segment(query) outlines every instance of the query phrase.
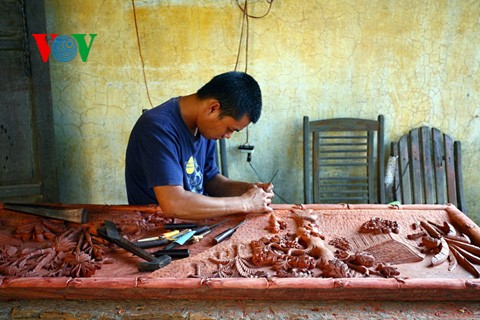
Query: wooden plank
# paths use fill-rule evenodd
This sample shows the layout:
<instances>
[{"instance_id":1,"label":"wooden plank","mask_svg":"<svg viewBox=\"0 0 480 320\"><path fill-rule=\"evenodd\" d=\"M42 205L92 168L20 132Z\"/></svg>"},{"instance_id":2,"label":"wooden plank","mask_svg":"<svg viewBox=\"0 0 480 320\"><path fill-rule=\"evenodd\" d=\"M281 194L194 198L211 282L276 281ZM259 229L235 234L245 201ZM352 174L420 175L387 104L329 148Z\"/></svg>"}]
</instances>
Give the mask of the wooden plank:
<instances>
[{"instance_id":1,"label":"wooden plank","mask_svg":"<svg viewBox=\"0 0 480 320\"><path fill-rule=\"evenodd\" d=\"M454 144L455 166L456 174L457 194L457 198L458 202L457 206L464 214L468 214L464 195L463 180L462 162L461 149L461 142L459 141L455 141Z\"/></svg>"},{"instance_id":2,"label":"wooden plank","mask_svg":"<svg viewBox=\"0 0 480 320\"><path fill-rule=\"evenodd\" d=\"M401 200L402 204L412 204L412 193L410 168L409 159L408 135L404 135L398 142L398 157L399 155L398 161L400 178L401 192Z\"/></svg>"},{"instance_id":3,"label":"wooden plank","mask_svg":"<svg viewBox=\"0 0 480 320\"><path fill-rule=\"evenodd\" d=\"M385 156L384 135L384 131L385 123L383 115L379 115L378 118L379 125L377 137L378 141L377 146L377 172L378 174L377 179L378 195L379 197L378 202L381 203L385 203L386 199L385 182Z\"/></svg>"},{"instance_id":4,"label":"wooden plank","mask_svg":"<svg viewBox=\"0 0 480 320\"><path fill-rule=\"evenodd\" d=\"M443 140L443 134L438 129L434 128L432 129L433 145L433 156L435 175L435 179L436 203L440 204L444 204L448 202L446 191L445 163L444 159Z\"/></svg>"},{"instance_id":5,"label":"wooden plank","mask_svg":"<svg viewBox=\"0 0 480 320\"><path fill-rule=\"evenodd\" d=\"M25 197L29 195L41 195L41 187L40 183L32 183L30 184L18 184L12 185L0 186L0 200L4 201L10 199L14 197Z\"/></svg>"},{"instance_id":6,"label":"wooden plank","mask_svg":"<svg viewBox=\"0 0 480 320\"><path fill-rule=\"evenodd\" d=\"M412 184L413 203L417 203L420 204L424 203L423 190L424 190L423 183L423 174L421 169L420 146L419 133L419 129L415 128L410 131L410 165Z\"/></svg>"},{"instance_id":7,"label":"wooden plank","mask_svg":"<svg viewBox=\"0 0 480 320\"><path fill-rule=\"evenodd\" d=\"M448 202L446 194L446 186L445 167L444 160L443 135L438 129L434 128L432 130L432 138L433 156L435 176L436 199L436 203L440 204L444 204Z\"/></svg>"},{"instance_id":8,"label":"wooden plank","mask_svg":"<svg viewBox=\"0 0 480 320\"><path fill-rule=\"evenodd\" d=\"M444 146L445 164L446 180L447 194L447 198L448 202L453 204L456 206L458 205L457 196L456 184L455 173L454 152L453 147L453 140L448 135L444 134Z\"/></svg>"},{"instance_id":9,"label":"wooden plank","mask_svg":"<svg viewBox=\"0 0 480 320\"><path fill-rule=\"evenodd\" d=\"M58 201L58 181L56 161L53 107L51 92L50 69L50 64L42 62L40 54L30 54L31 79L33 86L33 92L31 97L34 108L34 121L37 132L36 132L38 159L38 163L42 192L44 201ZM27 21L27 34L38 33L46 33L46 26L45 7L44 0L38 0L34 1L25 1L25 13ZM28 44L30 52L38 50L33 36L28 36Z\"/></svg>"},{"instance_id":10,"label":"wooden plank","mask_svg":"<svg viewBox=\"0 0 480 320\"><path fill-rule=\"evenodd\" d=\"M432 152L431 131L429 127L423 126L420 129L421 148L422 162L423 171L424 187L424 193L425 197L424 199L424 203L434 203L435 201L434 171L433 166Z\"/></svg>"},{"instance_id":11,"label":"wooden plank","mask_svg":"<svg viewBox=\"0 0 480 320\"><path fill-rule=\"evenodd\" d=\"M16 0L2 0L0 12L0 49L16 49L23 50L23 19L22 14L21 5L20 1Z\"/></svg>"},{"instance_id":12,"label":"wooden plank","mask_svg":"<svg viewBox=\"0 0 480 320\"><path fill-rule=\"evenodd\" d=\"M311 155L310 146L310 132L309 117L304 115L303 122L303 141L304 163L304 202L308 204L308 203L312 203L311 198L311 170L310 159Z\"/></svg>"},{"instance_id":13,"label":"wooden plank","mask_svg":"<svg viewBox=\"0 0 480 320\"><path fill-rule=\"evenodd\" d=\"M25 61L22 53L17 51L0 51L0 69L1 73L7 81L0 81L0 100L2 104L2 109L0 119L0 148L2 156L0 158L0 185L12 185L38 182L38 170L36 165L35 142L34 132L32 128L32 107L29 98L30 87L28 77L25 76Z\"/></svg>"},{"instance_id":14,"label":"wooden plank","mask_svg":"<svg viewBox=\"0 0 480 320\"><path fill-rule=\"evenodd\" d=\"M360 131L371 130L378 131L378 122L375 120L362 119L352 118L335 118L331 119L327 119L310 122L312 132L313 131Z\"/></svg>"},{"instance_id":15,"label":"wooden plank","mask_svg":"<svg viewBox=\"0 0 480 320\"><path fill-rule=\"evenodd\" d=\"M368 199L369 203L377 203L378 199L376 198L375 185L375 179L376 173L375 175L374 155L374 151L373 147L374 143L374 134L372 131L368 131L368 141L367 158L368 158L367 162L368 166L367 168L368 184Z\"/></svg>"},{"instance_id":16,"label":"wooden plank","mask_svg":"<svg viewBox=\"0 0 480 320\"><path fill-rule=\"evenodd\" d=\"M318 157L319 151L319 135L318 131L314 131L316 132L313 132L313 144L312 157L313 185L313 203L317 203L319 201L320 197L320 188L319 183L320 173L320 169Z\"/></svg>"}]
</instances>

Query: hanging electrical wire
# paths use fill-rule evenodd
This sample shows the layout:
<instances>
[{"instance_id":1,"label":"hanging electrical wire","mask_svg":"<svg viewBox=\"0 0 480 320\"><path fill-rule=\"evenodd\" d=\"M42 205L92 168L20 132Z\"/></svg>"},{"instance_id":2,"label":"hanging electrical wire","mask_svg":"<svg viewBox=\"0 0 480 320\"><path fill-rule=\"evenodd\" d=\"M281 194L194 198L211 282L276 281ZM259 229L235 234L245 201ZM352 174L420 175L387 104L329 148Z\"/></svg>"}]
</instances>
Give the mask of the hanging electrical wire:
<instances>
[{"instance_id":1,"label":"hanging electrical wire","mask_svg":"<svg viewBox=\"0 0 480 320\"><path fill-rule=\"evenodd\" d=\"M250 32L249 18L258 19L264 18L269 14L274 0L265 0L269 5L266 11L263 15L257 16L249 14L248 9L248 0L244 1L243 8L239 0L236 0L237 5L243 13L241 30L238 48L236 61L234 70L237 71L241 54L242 42L243 42L244 34L245 32L245 65L244 72L247 73L248 69L249 40L249 30ZM244 144L248 146L249 140L249 129L247 125L246 132L246 140Z\"/></svg>"},{"instance_id":2,"label":"hanging electrical wire","mask_svg":"<svg viewBox=\"0 0 480 320\"><path fill-rule=\"evenodd\" d=\"M136 33L137 45L141 62L142 72L145 86L148 99L151 107L153 108L153 104L151 100L149 89L146 77L145 69L145 65L141 49L139 34L137 20L135 2L135 0L131 0L132 4L134 21L135 29Z\"/></svg>"},{"instance_id":3,"label":"hanging electrical wire","mask_svg":"<svg viewBox=\"0 0 480 320\"><path fill-rule=\"evenodd\" d=\"M236 1L238 6L243 12L246 15L250 18L252 18L259 19L264 17L268 15L270 11L274 0L266 0L267 3L269 3L269 6L267 10L263 15L259 16L257 16L249 15L245 9L241 7L239 0ZM248 0L245 1L245 6L248 1Z\"/></svg>"}]
</instances>

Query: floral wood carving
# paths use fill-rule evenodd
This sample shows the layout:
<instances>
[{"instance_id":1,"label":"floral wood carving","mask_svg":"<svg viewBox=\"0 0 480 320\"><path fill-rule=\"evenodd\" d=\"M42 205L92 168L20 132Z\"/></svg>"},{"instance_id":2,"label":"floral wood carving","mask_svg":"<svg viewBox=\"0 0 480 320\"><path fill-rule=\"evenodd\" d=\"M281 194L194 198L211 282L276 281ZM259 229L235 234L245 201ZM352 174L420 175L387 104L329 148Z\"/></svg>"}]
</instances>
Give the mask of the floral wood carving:
<instances>
[{"instance_id":1,"label":"floral wood carving","mask_svg":"<svg viewBox=\"0 0 480 320\"><path fill-rule=\"evenodd\" d=\"M365 252L354 252L348 240L344 238L333 239L328 243L338 249L335 253L330 250L324 242L325 238L321 233L316 222L317 217L310 211L294 210L292 216L296 223L297 227L294 233L277 234L269 238L265 237L250 242L251 257L241 256L237 246L232 258L212 257L208 260L217 265L217 270L213 273L213 277L258 277L262 276L269 277L326 277L343 278L375 275L385 277L395 277L399 275L398 269L386 263L380 263L376 261L374 256ZM277 218L272 214L269 218L269 225L265 228L277 232Z\"/></svg>"},{"instance_id":2,"label":"floral wood carving","mask_svg":"<svg viewBox=\"0 0 480 320\"><path fill-rule=\"evenodd\" d=\"M83 277L91 277L104 261L104 240L91 233L89 225L85 225L67 228L63 221L43 220L35 220L30 224L20 226L16 231L16 235L23 239L39 242L38 246L28 246L24 248L12 246L3 247L0 251L0 275L23 277L45 277L60 276Z\"/></svg>"}]
</instances>

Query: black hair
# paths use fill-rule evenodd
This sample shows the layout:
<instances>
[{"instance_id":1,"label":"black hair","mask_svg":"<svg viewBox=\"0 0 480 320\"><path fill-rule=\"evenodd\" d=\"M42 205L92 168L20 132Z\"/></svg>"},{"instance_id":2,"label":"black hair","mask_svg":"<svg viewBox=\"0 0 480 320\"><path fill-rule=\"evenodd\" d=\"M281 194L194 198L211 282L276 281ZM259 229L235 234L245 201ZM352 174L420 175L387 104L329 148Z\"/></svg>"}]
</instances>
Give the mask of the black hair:
<instances>
[{"instance_id":1,"label":"black hair","mask_svg":"<svg viewBox=\"0 0 480 320\"><path fill-rule=\"evenodd\" d=\"M232 71L217 75L196 92L200 99L214 98L218 100L220 104L220 117L230 116L239 121L246 113L252 123L256 123L260 117L262 106L262 100L260 87L253 77L245 73L236 71Z\"/></svg>"}]
</instances>

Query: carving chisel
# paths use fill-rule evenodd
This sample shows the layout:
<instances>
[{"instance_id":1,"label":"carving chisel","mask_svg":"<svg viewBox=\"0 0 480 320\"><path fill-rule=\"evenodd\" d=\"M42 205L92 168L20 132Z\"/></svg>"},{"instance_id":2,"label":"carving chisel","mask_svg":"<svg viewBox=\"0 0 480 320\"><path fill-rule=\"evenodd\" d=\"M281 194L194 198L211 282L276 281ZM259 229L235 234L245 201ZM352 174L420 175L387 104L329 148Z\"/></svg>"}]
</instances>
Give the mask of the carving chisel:
<instances>
[{"instance_id":1,"label":"carving chisel","mask_svg":"<svg viewBox=\"0 0 480 320\"><path fill-rule=\"evenodd\" d=\"M171 232L165 233L163 235L156 237L140 239L133 243L140 248L150 248L165 245L171 242L185 234L191 231L191 229L186 229L180 232L178 231L180 230L175 230Z\"/></svg>"},{"instance_id":2,"label":"carving chisel","mask_svg":"<svg viewBox=\"0 0 480 320\"><path fill-rule=\"evenodd\" d=\"M201 226L195 229L195 235L201 235L201 234L205 235L209 232L230 220L225 220L213 225Z\"/></svg>"},{"instance_id":3,"label":"carving chisel","mask_svg":"<svg viewBox=\"0 0 480 320\"><path fill-rule=\"evenodd\" d=\"M173 231L169 232L163 234L159 236L147 238L138 239L137 242L147 242L155 240L166 239L174 239L174 237L179 236L181 235L178 229ZM189 229L188 231L190 231ZM183 232L182 234L184 234Z\"/></svg>"},{"instance_id":4,"label":"carving chisel","mask_svg":"<svg viewBox=\"0 0 480 320\"><path fill-rule=\"evenodd\" d=\"M246 220L244 220L235 226L224 231L218 235L214 237L213 241L217 244L229 237L235 232L237 228L244 224Z\"/></svg>"},{"instance_id":5,"label":"carving chisel","mask_svg":"<svg viewBox=\"0 0 480 320\"><path fill-rule=\"evenodd\" d=\"M184 244L193 237L196 231L195 230L191 230L185 234L175 239L175 240L164 247L164 250L170 250L178 246L180 246Z\"/></svg>"},{"instance_id":6,"label":"carving chisel","mask_svg":"<svg viewBox=\"0 0 480 320\"><path fill-rule=\"evenodd\" d=\"M210 226L204 226L196 229L195 231L196 231L195 235L191 238L190 242L196 243L198 242L211 232L214 229L218 227L228 221L230 220L226 220Z\"/></svg>"},{"instance_id":7,"label":"carving chisel","mask_svg":"<svg viewBox=\"0 0 480 320\"><path fill-rule=\"evenodd\" d=\"M270 179L269 184L271 184L278 173L279 171L279 169L277 169L277 170L274 174L272 178Z\"/></svg>"}]
</instances>

